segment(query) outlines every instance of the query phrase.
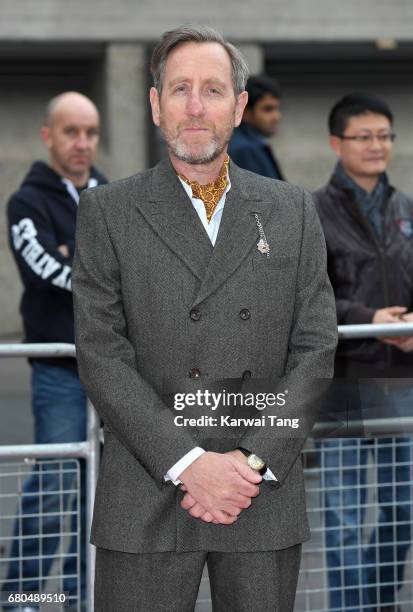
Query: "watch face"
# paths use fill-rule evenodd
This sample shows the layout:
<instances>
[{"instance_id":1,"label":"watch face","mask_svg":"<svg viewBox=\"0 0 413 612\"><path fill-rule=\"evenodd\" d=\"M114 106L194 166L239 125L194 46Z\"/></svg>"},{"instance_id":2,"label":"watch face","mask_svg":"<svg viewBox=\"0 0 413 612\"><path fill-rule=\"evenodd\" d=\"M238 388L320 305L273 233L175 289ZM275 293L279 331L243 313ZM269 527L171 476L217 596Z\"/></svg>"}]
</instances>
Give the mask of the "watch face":
<instances>
[{"instance_id":1,"label":"watch face","mask_svg":"<svg viewBox=\"0 0 413 612\"><path fill-rule=\"evenodd\" d=\"M263 468L265 464L263 460L256 455L255 454L251 454L248 459L248 464L253 470L258 471L259 471Z\"/></svg>"}]
</instances>

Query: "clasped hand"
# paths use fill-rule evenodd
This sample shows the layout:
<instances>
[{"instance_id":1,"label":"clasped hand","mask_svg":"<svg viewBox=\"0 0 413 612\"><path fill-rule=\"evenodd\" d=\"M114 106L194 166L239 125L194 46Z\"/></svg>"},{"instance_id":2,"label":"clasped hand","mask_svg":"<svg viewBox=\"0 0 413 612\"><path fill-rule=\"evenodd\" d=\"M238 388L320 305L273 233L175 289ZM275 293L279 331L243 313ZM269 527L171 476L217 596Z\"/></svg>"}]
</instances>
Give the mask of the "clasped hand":
<instances>
[{"instance_id":1,"label":"clasped hand","mask_svg":"<svg viewBox=\"0 0 413 612\"><path fill-rule=\"evenodd\" d=\"M263 478L246 464L246 459L240 451L236 450L224 454L209 452L205 452L180 474L181 488L186 494L181 502L181 507L188 511L192 517L201 519L205 522L228 525L234 523L241 512L250 506L253 498L260 494L258 486Z\"/></svg>"}]
</instances>

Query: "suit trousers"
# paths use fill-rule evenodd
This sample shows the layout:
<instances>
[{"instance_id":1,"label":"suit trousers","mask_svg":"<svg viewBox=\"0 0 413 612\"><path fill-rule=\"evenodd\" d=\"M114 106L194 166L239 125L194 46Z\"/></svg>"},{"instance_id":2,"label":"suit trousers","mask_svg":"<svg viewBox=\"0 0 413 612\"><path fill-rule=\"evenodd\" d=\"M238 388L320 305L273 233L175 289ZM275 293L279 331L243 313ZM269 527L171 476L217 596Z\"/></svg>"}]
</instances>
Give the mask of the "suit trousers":
<instances>
[{"instance_id":1,"label":"suit trousers","mask_svg":"<svg viewBox=\"0 0 413 612\"><path fill-rule=\"evenodd\" d=\"M98 548L96 557L95 612L193 612L195 606L204 565L207 562L211 591L213 612L293 612L301 555L301 543L286 549L274 551L239 553L207 552L202 551L185 553L167 552L161 553L133 554Z\"/></svg>"}]
</instances>

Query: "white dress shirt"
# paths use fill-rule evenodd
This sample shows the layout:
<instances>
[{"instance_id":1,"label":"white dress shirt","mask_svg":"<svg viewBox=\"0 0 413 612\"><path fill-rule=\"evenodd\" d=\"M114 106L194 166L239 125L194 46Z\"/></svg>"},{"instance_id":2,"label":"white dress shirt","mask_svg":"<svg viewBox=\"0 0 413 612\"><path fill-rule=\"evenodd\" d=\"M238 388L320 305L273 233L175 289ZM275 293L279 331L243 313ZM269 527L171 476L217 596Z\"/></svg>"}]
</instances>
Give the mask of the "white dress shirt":
<instances>
[{"instance_id":1,"label":"white dress shirt","mask_svg":"<svg viewBox=\"0 0 413 612\"><path fill-rule=\"evenodd\" d=\"M214 210L213 214L209 223L207 217L204 203L201 199L193 197L191 187L179 177L178 177L184 189L191 201L213 245L215 245L222 216L227 194L231 187L230 181L228 176L228 185L226 189ZM180 484L179 475L201 455L206 451L200 447L195 447L181 458L181 459L170 468L164 478L166 482L170 480L176 485ZM277 480L268 467L266 472L262 477L267 480Z\"/></svg>"}]
</instances>

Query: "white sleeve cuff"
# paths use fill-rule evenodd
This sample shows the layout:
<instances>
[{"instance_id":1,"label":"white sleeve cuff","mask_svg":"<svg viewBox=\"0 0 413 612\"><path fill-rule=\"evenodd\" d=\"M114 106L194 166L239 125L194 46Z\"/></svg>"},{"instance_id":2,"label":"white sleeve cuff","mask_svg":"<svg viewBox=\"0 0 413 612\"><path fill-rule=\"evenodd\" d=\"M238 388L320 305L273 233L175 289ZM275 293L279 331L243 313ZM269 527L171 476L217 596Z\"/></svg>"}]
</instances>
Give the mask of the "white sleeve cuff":
<instances>
[{"instance_id":1,"label":"white sleeve cuff","mask_svg":"<svg viewBox=\"0 0 413 612\"><path fill-rule=\"evenodd\" d=\"M263 479L266 480L271 480L278 481L278 479L277 479L269 468L268 467L265 473L264 472Z\"/></svg>"},{"instance_id":2,"label":"white sleeve cuff","mask_svg":"<svg viewBox=\"0 0 413 612\"><path fill-rule=\"evenodd\" d=\"M187 468L200 456L206 451L200 447L195 447L181 458L181 459L170 468L164 478L165 481L172 481L174 485L178 485L182 483L179 479L180 474Z\"/></svg>"}]
</instances>

